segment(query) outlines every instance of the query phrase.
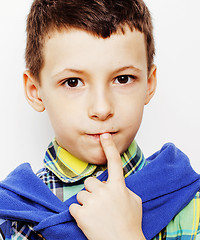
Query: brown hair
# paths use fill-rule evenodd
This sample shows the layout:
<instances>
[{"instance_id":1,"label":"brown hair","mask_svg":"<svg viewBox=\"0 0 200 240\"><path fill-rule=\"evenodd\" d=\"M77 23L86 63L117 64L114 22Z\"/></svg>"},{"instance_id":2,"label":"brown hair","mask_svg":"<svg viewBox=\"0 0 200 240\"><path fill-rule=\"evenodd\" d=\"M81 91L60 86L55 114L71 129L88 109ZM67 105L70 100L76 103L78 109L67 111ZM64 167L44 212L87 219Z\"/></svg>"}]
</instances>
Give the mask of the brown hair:
<instances>
[{"instance_id":1,"label":"brown hair","mask_svg":"<svg viewBox=\"0 0 200 240\"><path fill-rule=\"evenodd\" d=\"M45 39L49 33L55 30L59 30L71 28L81 29L89 32L98 37L107 38L111 36L111 34L115 33L120 30L123 34L127 25L128 25L131 30L137 30L145 35L147 54L148 71L150 70L153 60L155 51L151 16L147 7L142 0L67 0L34 0L29 14L27 20L27 41L25 57L27 67L33 75L39 81L40 72L44 63L43 48Z\"/></svg>"}]
</instances>

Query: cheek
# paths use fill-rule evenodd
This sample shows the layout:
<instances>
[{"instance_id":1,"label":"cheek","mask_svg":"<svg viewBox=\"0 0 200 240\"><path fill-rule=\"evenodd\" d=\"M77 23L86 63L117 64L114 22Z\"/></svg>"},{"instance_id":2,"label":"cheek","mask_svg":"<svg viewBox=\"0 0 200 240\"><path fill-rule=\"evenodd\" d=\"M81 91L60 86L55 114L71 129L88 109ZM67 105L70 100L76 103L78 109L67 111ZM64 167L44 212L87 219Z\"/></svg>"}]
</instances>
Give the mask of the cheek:
<instances>
[{"instance_id":1,"label":"cheek","mask_svg":"<svg viewBox=\"0 0 200 240\"><path fill-rule=\"evenodd\" d=\"M79 140L77 133L77 125L75 121L70 116L66 116L62 115L62 117L58 118L52 123L52 127L53 127L56 139L58 141L59 145L66 149L70 151L71 148L75 147Z\"/></svg>"},{"instance_id":2,"label":"cheek","mask_svg":"<svg viewBox=\"0 0 200 240\"><path fill-rule=\"evenodd\" d=\"M76 116L67 112L62 112L64 113L58 113L58 115L54 118L53 119L52 124L56 132L60 134L61 135L70 135L71 131L72 133L74 129L76 129L78 122L78 117L74 117Z\"/></svg>"},{"instance_id":3,"label":"cheek","mask_svg":"<svg viewBox=\"0 0 200 240\"><path fill-rule=\"evenodd\" d=\"M50 98L54 100L52 101L45 101L45 107L51 121L53 125L58 124L64 125L68 122L71 124L78 116L80 110L76 105L74 101L70 101L67 99L63 97L59 97L54 95Z\"/></svg>"},{"instance_id":4,"label":"cheek","mask_svg":"<svg viewBox=\"0 0 200 240\"><path fill-rule=\"evenodd\" d=\"M135 138L136 135L140 127L142 119L143 113L143 111L139 110L141 111L134 111L129 114L125 119L124 117L124 122L123 126L126 133L130 138Z\"/></svg>"},{"instance_id":5,"label":"cheek","mask_svg":"<svg viewBox=\"0 0 200 240\"><path fill-rule=\"evenodd\" d=\"M125 104L121 104L119 107L120 114L119 114L121 122L122 120L124 124L131 126L136 124L136 125L140 124L140 123L142 119L144 107L144 99L137 99L139 100L132 98L131 100L131 97L125 106Z\"/></svg>"}]
</instances>

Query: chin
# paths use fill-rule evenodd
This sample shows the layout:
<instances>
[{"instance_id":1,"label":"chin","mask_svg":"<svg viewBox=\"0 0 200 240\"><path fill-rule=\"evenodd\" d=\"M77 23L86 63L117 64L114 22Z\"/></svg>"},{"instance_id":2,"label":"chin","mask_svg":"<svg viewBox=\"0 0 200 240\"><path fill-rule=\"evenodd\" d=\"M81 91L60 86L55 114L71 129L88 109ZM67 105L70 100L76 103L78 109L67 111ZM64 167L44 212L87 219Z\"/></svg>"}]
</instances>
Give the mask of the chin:
<instances>
[{"instance_id":1,"label":"chin","mask_svg":"<svg viewBox=\"0 0 200 240\"><path fill-rule=\"evenodd\" d=\"M91 164L98 165L103 165L107 164L107 160L104 154L104 153L100 155L99 153L98 157L95 153L93 156L95 156L90 158L84 159L82 160Z\"/></svg>"},{"instance_id":2,"label":"chin","mask_svg":"<svg viewBox=\"0 0 200 240\"><path fill-rule=\"evenodd\" d=\"M107 164L107 159L103 158L104 159L97 159L93 160L95 159L89 160L87 161L88 163L96 165L103 165Z\"/></svg>"}]
</instances>

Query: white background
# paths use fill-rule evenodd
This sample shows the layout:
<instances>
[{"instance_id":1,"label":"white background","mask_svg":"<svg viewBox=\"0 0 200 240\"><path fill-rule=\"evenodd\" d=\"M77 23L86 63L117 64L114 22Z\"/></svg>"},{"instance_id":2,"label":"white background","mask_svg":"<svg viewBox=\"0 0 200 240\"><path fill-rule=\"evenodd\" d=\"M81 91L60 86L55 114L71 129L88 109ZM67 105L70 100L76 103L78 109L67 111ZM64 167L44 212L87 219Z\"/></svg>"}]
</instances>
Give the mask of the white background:
<instances>
[{"instance_id":1,"label":"white background","mask_svg":"<svg viewBox=\"0 0 200 240\"><path fill-rule=\"evenodd\" d=\"M200 79L199 75L200 55L200 0L146 0L153 17L155 38L156 42L156 57L155 62L158 67L158 83L157 92L154 98L151 102L145 109L144 117L142 125L137 137L137 140L146 157L159 149L166 142L173 142L189 156L192 164L196 171L200 172L199 140L200 128L200 111L199 107L200 103ZM38 113L31 109L25 99L23 91L23 87L22 74L24 69L25 29L26 16L30 8L31 0L22 0L18 1L14 0L6 1L0 0L0 112L0 152L0 179L2 179L12 170L21 163L26 162L30 162L35 171L42 166L42 161L46 148L54 135L49 123L46 113Z\"/></svg>"}]
</instances>

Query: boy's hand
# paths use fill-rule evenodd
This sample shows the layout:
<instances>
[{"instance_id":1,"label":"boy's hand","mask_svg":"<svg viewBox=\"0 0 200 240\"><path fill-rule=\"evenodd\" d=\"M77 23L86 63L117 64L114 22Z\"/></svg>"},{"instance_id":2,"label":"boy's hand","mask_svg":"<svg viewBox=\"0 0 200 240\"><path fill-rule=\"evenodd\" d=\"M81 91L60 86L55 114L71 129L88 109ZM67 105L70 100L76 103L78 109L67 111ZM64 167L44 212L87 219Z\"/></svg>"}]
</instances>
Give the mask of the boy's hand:
<instances>
[{"instance_id":1,"label":"boy's hand","mask_svg":"<svg viewBox=\"0 0 200 240\"><path fill-rule=\"evenodd\" d=\"M77 199L80 204L72 204L69 209L70 213L75 219L77 223L88 239L93 240L122 240L126 239L135 240L145 239L141 229L142 217L142 203L140 198L126 187L123 174L123 170L120 155L117 150L110 134L106 133L100 136L101 143L108 162L108 181L104 183L93 177L88 178L85 182L85 191L78 192Z\"/></svg>"}]
</instances>

